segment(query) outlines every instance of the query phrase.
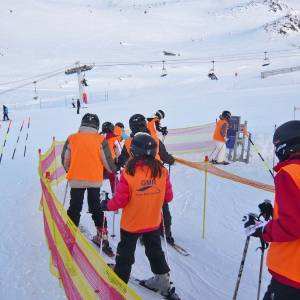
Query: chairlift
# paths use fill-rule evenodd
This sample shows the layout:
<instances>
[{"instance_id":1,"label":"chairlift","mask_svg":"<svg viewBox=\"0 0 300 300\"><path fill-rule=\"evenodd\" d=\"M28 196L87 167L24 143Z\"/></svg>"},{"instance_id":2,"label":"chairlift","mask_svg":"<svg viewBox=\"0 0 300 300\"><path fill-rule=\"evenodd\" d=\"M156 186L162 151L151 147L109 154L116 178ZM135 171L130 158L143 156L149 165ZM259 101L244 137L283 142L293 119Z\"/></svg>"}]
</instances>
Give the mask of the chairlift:
<instances>
[{"instance_id":1,"label":"chairlift","mask_svg":"<svg viewBox=\"0 0 300 300\"><path fill-rule=\"evenodd\" d=\"M215 74L215 69L214 71L215 65L215 61L213 60L212 62L211 60L212 66L208 73L208 77L212 80L218 80L217 76Z\"/></svg>"},{"instance_id":2,"label":"chairlift","mask_svg":"<svg viewBox=\"0 0 300 300\"><path fill-rule=\"evenodd\" d=\"M33 96L33 100L38 100L37 85L36 86L37 82L38 81L35 81L33 82L34 86L34 94L36 95Z\"/></svg>"},{"instance_id":3,"label":"chairlift","mask_svg":"<svg viewBox=\"0 0 300 300\"><path fill-rule=\"evenodd\" d=\"M83 75L83 79L81 80L81 84L86 87L88 86L87 81L85 78L85 72Z\"/></svg>"},{"instance_id":4,"label":"chairlift","mask_svg":"<svg viewBox=\"0 0 300 300\"><path fill-rule=\"evenodd\" d=\"M270 65L271 61L270 63L270 60L267 55L267 51L265 51L264 54L264 58L262 66L265 67L269 65Z\"/></svg>"},{"instance_id":5,"label":"chairlift","mask_svg":"<svg viewBox=\"0 0 300 300\"><path fill-rule=\"evenodd\" d=\"M165 65L165 61L163 59L162 64L163 64L162 67L162 75L161 73L160 77L164 77L168 75L167 72Z\"/></svg>"}]
</instances>

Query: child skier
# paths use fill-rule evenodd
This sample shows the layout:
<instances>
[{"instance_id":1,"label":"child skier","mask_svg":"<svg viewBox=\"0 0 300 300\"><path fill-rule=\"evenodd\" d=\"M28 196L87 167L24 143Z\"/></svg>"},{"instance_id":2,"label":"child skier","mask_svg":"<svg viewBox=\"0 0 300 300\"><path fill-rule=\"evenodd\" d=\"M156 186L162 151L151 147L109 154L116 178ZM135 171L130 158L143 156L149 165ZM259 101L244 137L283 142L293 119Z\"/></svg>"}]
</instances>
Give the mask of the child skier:
<instances>
[{"instance_id":1,"label":"child skier","mask_svg":"<svg viewBox=\"0 0 300 300\"><path fill-rule=\"evenodd\" d=\"M160 123L161 120L164 119L165 115L164 111L160 110L158 110L153 117L149 118L147 118L148 124L147 122L147 127L150 132L151 136L156 135L158 138L157 131L160 132L161 132L164 137L168 134L167 127L162 127Z\"/></svg>"},{"instance_id":2,"label":"child skier","mask_svg":"<svg viewBox=\"0 0 300 300\"><path fill-rule=\"evenodd\" d=\"M114 211L123 207L120 229L121 238L117 249L116 264L114 268L115 273L126 283L129 281L137 241L140 234L143 234L146 254L150 263L151 269L155 276L145 281L145 286L151 289L159 290L161 294L170 299L176 299L175 289L171 287L169 276L170 269L166 261L164 253L162 249L159 229L162 218L161 213L163 203L172 201L173 195L172 188L167 169L163 167L162 163L155 158L157 151L157 144L153 138L148 133L137 133L133 138L130 148L131 158L128 162L123 172L115 195L110 201L105 200L100 203L103 210Z\"/></svg>"},{"instance_id":3,"label":"child skier","mask_svg":"<svg viewBox=\"0 0 300 300\"><path fill-rule=\"evenodd\" d=\"M61 156L63 165L67 173L67 177L70 187L70 203L67 214L77 227L79 225L84 196L86 189L88 194L87 196L89 211L92 215L93 220L97 230L97 234L94 241L100 243L102 239L103 251L109 255L113 254L108 242L106 221L104 219L104 214L100 207L100 189L103 179L103 169L110 173L116 169L111 157L108 144L101 135L98 134L99 126L99 120L97 115L88 113L82 118L81 125L78 132L69 136L64 145Z\"/></svg>"},{"instance_id":4,"label":"child skier","mask_svg":"<svg viewBox=\"0 0 300 300\"><path fill-rule=\"evenodd\" d=\"M126 162L130 157L130 149L132 141L133 136L137 133L142 132L146 133L150 133L148 127L147 129L147 124L146 120L144 116L140 114L134 114L129 120L129 125L131 132L130 137L126 140L120 156L118 160L117 167L118 168L125 166ZM171 216L168 203L163 204L163 216L165 228L164 231L161 225L161 235L163 235L165 231L167 241L170 245L174 245L175 243L171 230L172 217ZM174 157L168 153L163 143L161 142L156 134L152 135L152 137L156 142L158 146L157 149L156 158L166 164L173 165L175 161Z\"/></svg>"}]
</instances>

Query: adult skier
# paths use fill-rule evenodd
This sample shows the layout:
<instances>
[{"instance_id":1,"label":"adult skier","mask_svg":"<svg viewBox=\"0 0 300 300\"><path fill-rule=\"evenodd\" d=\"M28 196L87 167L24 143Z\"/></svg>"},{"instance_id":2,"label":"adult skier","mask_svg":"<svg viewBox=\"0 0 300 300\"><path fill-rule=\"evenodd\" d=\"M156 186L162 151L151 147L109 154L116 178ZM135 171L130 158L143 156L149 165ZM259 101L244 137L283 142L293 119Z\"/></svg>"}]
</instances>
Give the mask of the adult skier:
<instances>
[{"instance_id":1,"label":"adult skier","mask_svg":"<svg viewBox=\"0 0 300 300\"><path fill-rule=\"evenodd\" d=\"M108 143L104 139L104 137L98 134L99 126L99 119L97 115L88 113L83 116L80 127L78 132L70 135L64 145L61 156L63 165L67 173L67 177L70 187L70 203L67 214L77 227L79 225L81 212L84 198L85 191L87 190L87 199L90 213L92 214L92 218L96 227L97 234L94 238L95 242L102 243L103 247L103 251L109 255L112 251L109 245L107 227L103 212L100 207L100 190L103 179L103 173L104 169L110 173L115 171L115 166L111 156Z\"/></svg>"},{"instance_id":2,"label":"adult skier","mask_svg":"<svg viewBox=\"0 0 300 300\"><path fill-rule=\"evenodd\" d=\"M77 114L81 113L80 112L81 102L80 104L80 99L78 98L76 103L77 109Z\"/></svg>"},{"instance_id":3,"label":"adult skier","mask_svg":"<svg viewBox=\"0 0 300 300\"><path fill-rule=\"evenodd\" d=\"M149 261L154 276L145 281L145 286L151 289L159 290L162 295L170 297L171 287L169 276L170 269L166 261L164 253L162 249L159 229L161 222L161 210L164 203L172 201L173 195L172 188L167 169L163 167L162 163L155 158L157 154L157 144L153 137L146 133L141 132L134 135L130 148L131 157L122 173L115 196L110 201L105 200L100 203L103 210L114 211L123 207L120 232L121 238L117 248L116 264L114 268L115 273L126 283L129 281L132 265L134 264L134 255L137 241L140 235L143 234L146 255Z\"/></svg>"},{"instance_id":4,"label":"adult skier","mask_svg":"<svg viewBox=\"0 0 300 300\"><path fill-rule=\"evenodd\" d=\"M117 164L117 168L124 167L131 155L130 148L132 141L133 136L138 132L142 132L150 134L149 130L147 126L146 120L144 116L140 114L135 114L129 118L129 125L131 132L130 137L126 140ZM164 229L161 223L161 235L163 235L165 230L167 242L173 246L175 242L171 230L172 219L168 203L163 204L163 209ZM157 135L151 135L154 139L158 146L156 155L156 159L161 160L164 164L173 165L175 161L174 157L168 153L166 149L164 144L160 141Z\"/></svg>"},{"instance_id":5,"label":"adult skier","mask_svg":"<svg viewBox=\"0 0 300 300\"><path fill-rule=\"evenodd\" d=\"M274 211L271 205L260 204L261 213L269 216L273 214L273 219L266 223L258 221L249 221L245 222L246 231L248 235L261 238L266 242L271 242L268 252L267 266L272 276L271 281L263 300L300 300L300 175L300 120L295 120L284 123L276 129L273 137L273 141L275 148L275 152L280 162L273 168L277 173L275 177L275 192Z\"/></svg>"},{"instance_id":6,"label":"adult skier","mask_svg":"<svg viewBox=\"0 0 300 300\"><path fill-rule=\"evenodd\" d=\"M158 136L157 132L161 132L164 137L168 134L167 128L166 126L162 127L160 123L163 118L164 120L165 115L164 111L160 110L158 110L154 115L153 117L147 118L148 124L147 122L147 127L150 132L150 133L153 137L155 134L158 138Z\"/></svg>"},{"instance_id":7,"label":"adult skier","mask_svg":"<svg viewBox=\"0 0 300 300\"><path fill-rule=\"evenodd\" d=\"M8 116L8 110L7 106L3 105L3 121L10 120Z\"/></svg>"},{"instance_id":8,"label":"adult skier","mask_svg":"<svg viewBox=\"0 0 300 300\"><path fill-rule=\"evenodd\" d=\"M229 126L229 122L231 115L232 114L228 111L223 111L221 115L220 115L214 131L213 138L215 142L215 148L213 152L213 157L211 161L211 163L228 165L230 163L226 161L225 162L226 147L227 137L227 133Z\"/></svg>"}]
</instances>

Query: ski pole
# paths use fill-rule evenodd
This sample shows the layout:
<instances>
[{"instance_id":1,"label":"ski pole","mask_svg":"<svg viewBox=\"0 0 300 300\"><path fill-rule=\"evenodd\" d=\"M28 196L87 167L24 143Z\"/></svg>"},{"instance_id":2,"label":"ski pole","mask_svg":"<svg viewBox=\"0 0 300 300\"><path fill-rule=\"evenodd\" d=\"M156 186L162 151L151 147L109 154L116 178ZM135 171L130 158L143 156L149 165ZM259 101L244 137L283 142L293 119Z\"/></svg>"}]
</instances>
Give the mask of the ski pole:
<instances>
[{"instance_id":1,"label":"ski pole","mask_svg":"<svg viewBox=\"0 0 300 300\"><path fill-rule=\"evenodd\" d=\"M1 148L0 163L1 163L3 155L3 153L6 143L8 135L10 130L11 124L12 121L10 119L9 124L7 128L6 134L4 140L4 142Z\"/></svg>"},{"instance_id":2,"label":"ski pole","mask_svg":"<svg viewBox=\"0 0 300 300\"><path fill-rule=\"evenodd\" d=\"M64 198L63 203L63 207L65 204L66 198L69 184L69 181L67 181L65 189Z\"/></svg>"},{"instance_id":3,"label":"ski pole","mask_svg":"<svg viewBox=\"0 0 300 300\"><path fill-rule=\"evenodd\" d=\"M249 235L246 239L246 240L243 252L242 259L241 261L237 279L234 292L233 300L236 300L237 298L238 291L241 279L244 266L248 249L250 240L250 236Z\"/></svg>"},{"instance_id":4,"label":"ski pole","mask_svg":"<svg viewBox=\"0 0 300 300\"><path fill-rule=\"evenodd\" d=\"M169 266L169 261L168 248L166 236L166 232L164 218L164 214L162 209L162 223L163 227L164 239L165 244L166 256L167 263Z\"/></svg>"},{"instance_id":5,"label":"ski pole","mask_svg":"<svg viewBox=\"0 0 300 300\"><path fill-rule=\"evenodd\" d=\"M24 154L24 158L26 156L26 152L27 148L26 144L28 139L29 132L30 122L30 116L28 119L27 132L25 141Z\"/></svg>"},{"instance_id":6,"label":"ski pole","mask_svg":"<svg viewBox=\"0 0 300 300\"><path fill-rule=\"evenodd\" d=\"M274 180L274 174L271 170L269 166L263 157L254 143L251 138L250 134L248 133L247 132L248 138L250 142L253 146L256 152L263 162L267 170L268 170Z\"/></svg>"},{"instance_id":7,"label":"ski pole","mask_svg":"<svg viewBox=\"0 0 300 300\"><path fill-rule=\"evenodd\" d=\"M21 127L19 131L19 133L15 146L12 157L12 161L14 158L15 154L17 145L19 141L21 132L22 132L23 127L24 123L25 120L23 120Z\"/></svg>"},{"instance_id":8,"label":"ski pole","mask_svg":"<svg viewBox=\"0 0 300 300\"><path fill-rule=\"evenodd\" d=\"M261 251L260 266L259 276L258 285L257 300L261 299L260 298L261 285L262 279L263 264L264 260L264 253L268 246L268 243L264 242L261 237L261 248L260 246Z\"/></svg>"},{"instance_id":9,"label":"ski pole","mask_svg":"<svg viewBox=\"0 0 300 300\"><path fill-rule=\"evenodd\" d=\"M236 300L242 275L245 263L247 253L249 245L250 240L250 236L247 236L245 243L245 244L239 270L237 279L234 292L233 299L234 300ZM256 214L250 213L249 214L249 219L252 218L256 219L258 218Z\"/></svg>"},{"instance_id":10,"label":"ski pole","mask_svg":"<svg viewBox=\"0 0 300 300\"><path fill-rule=\"evenodd\" d=\"M103 219L101 231L100 246L100 256L102 256L102 248L103 244L104 232L105 234L104 230L106 217L105 214L105 213L103 210ZM106 201L108 198L108 192L104 191L103 190L102 195L104 195Z\"/></svg>"},{"instance_id":11,"label":"ski pole","mask_svg":"<svg viewBox=\"0 0 300 300\"><path fill-rule=\"evenodd\" d=\"M115 232L115 216L118 212L118 210L116 211L114 211L113 216L113 231L111 235L112 238L116 237ZM116 193L117 179L118 181L117 174L115 174L114 187L114 191L113 195Z\"/></svg>"},{"instance_id":12,"label":"ski pole","mask_svg":"<svg viewBox=\"0 0 300 300\"><path fill-rule=\"evenodd\" d=\"M207 190L207 180L208 174L207 170L208 164L208 156L205 156L205 179L204 188L204 192L203 213L203 218L202 235L203 240L205 237L205 232L206 216L206 206Z\"/></svg>"}]
</instances>

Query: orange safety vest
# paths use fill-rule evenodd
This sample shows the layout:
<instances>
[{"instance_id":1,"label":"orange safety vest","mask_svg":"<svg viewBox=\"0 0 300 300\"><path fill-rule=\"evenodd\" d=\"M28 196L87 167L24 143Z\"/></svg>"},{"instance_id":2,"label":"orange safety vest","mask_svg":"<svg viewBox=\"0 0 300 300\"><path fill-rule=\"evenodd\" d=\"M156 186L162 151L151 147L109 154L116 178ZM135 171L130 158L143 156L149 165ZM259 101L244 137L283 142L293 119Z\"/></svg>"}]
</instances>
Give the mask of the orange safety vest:
<instances>
[{"instance_id":1,"label":"orange safety vest","mask_svg":"<svg viewBox=\"0 0 300 300\"><path fill-rule=\"evenodd\" d=\"M159 178L152 179L149 167L145 166L137 166L134 177L125 172L123 173L129 188L129 202L123 209L121 220L121 228L126 231L130 232L134 232L156 230L160 226L162 218L161 217L161 211L164 203L166 186L167 172L166 168L162 168L162 176Z\"/></svg>"},{"instance_id":2,"label":"orange safety vest","mask_svg":"<svg viewBox=\"0 0 300 300\"><path fill-rule=\"evenodd\" d=\"M272 242L269 249L267 259L267 265L270 270L295 282L300 283L300 239L296 240L287 242ZM300 166L295 164L290 164L285 166L281 169L288 173L294 182L298 189L300 189ZM279 195L276 195L274 205L274 220L278 219L280 212L278 208L276 198ZM294 199L295 201L299 201L299 199Z\"/></svg>"},{"instance_id":3,"label":"orange safety vest","mask_svg":"<svg viewBox=\"0 0 300 300\"><path fill-rule=\"evenodd\" d=\"M130 158L132 158L132 155L130 149L132 141L132 138L131 137L129 138L125 141L124 145L126 149L128 154L129 154ZM155 158L158 160L160 160L159 151L159 138L155 136L151 135L153 139L154 139L157 144L157 152Z\"/></svg>"},{"instance_id":4,"label":"orange safety vest","mask_svg":"<svg viewBox=\"0 0 300 300\"><path fill-rule=\"evenodd\" d=\"M103 182L103 163L101 159L100 148L101 144L105 138L97 133L89 132L78 132L78 133L70 135L68 139L71 152L71 157L70 166L66 178L69 180L77 180L86 181Z\"/></svg>"},{"instance_id":5,"label":"orange safety vest","mask_svg":"<svg viewBox=\"0 0 300 300\"><path fill-rule=\"evenodd\" d=\"M108 139L107 140L109 147L111 155L113 160L116 158L115 147L115 142L118 141L118 137L112 137Z\"/></svg>"},{"instance_id":6,"label":"orange safety vest","mask_svg":"<svg viewBox=\"0 0 300 300\"><path fill-rule=\"evenodd\" d=\"M154 117L152 120L147 123L147 127L152 137L156 137L158 138L157 134L156 127L155 123L160 121L159 120L157 117Z\"/></svg>"},{"instance_id":7,"label":"orange safety vest","mask_svg":"<svg viewBox=\"0 0 300 300\"><path fill-rule=\"evenodd\" d=\"M117 126L116 125L114 129L114 133L117 137L117 139L120 143L122 140L122 136L123 128Z\"/></svg>"},{"instance_id":8,"label":"orange safety vest","mask_svg":"<svg viewBox=\"0 0 300 300\"><path fill-rule=\"evenodd\" d=\"M221 119L217 122L213 136L214 141L225 142L225 140L221 133L221 130L224 124L226 123L227 125L227 130L228 128L228 122L226 120L222 119ZM226 129L225 136L226 138L227 132L227 131Z\"/></svg>"}]
</instances>

